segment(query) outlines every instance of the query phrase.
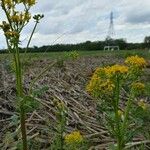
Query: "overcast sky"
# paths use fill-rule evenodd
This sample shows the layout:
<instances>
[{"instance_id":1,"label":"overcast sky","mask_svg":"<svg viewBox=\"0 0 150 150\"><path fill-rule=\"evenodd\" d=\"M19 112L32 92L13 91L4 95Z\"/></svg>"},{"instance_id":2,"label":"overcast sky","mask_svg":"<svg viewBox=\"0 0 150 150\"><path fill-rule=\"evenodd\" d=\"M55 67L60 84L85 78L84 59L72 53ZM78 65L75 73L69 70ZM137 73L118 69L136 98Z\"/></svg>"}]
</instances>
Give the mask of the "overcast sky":
<instances>
[{"instance_id":1,"label":"overcast sky","mask_svg":"<svg viewBox=\"0 0 150 150\"><path fill-rule=\"evenodd\" d=\"M110 12L113 11L114 15L115 38L125 38L129 42L142 42L145 36L150 34L150 0L37 0L37 4L32 9L33 14L40 13L45 15L44 19L40 23L33 38L31 45L35 45L39 46L60 43L74 43L83 42L89 40L93 41L98 40L104 40L106 37L108 32ZM32 20L23 32L22 42L23 47L26 43L30 33L32 30L34 23ZM1 35L0 41L0 48L6 47L5 40ZM0 10L0 20L4 19L4 15L2 14L2 10ZM0 33L2 35L1 30Z\"/></svg>"}]
</instances>

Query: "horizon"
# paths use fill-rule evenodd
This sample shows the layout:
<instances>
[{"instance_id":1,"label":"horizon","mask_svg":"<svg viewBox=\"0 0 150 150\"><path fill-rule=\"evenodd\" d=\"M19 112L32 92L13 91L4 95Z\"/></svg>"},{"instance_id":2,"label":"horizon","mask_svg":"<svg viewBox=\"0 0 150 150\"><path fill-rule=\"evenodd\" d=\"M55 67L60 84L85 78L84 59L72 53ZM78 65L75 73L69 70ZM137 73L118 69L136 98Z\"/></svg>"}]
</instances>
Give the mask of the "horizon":
<instances>
[{"instance_id":1,"label":"horizon","mask_svg":"<svg viewBox=\"0 0 150 150\"><path fill-rule=\"evenodd\" d=\"M32 48L37 47L39 48L45 46L49 46L62 45L77 45L82 44L88 42L92 42L90 43L97 42L105 42L105 40L101 40L93 41L86 40L88 41L85 41L77 43L56 43L49 45L51 44L39 45L41 46L35 45L33 45L28 48ZM128 44L131 44L129 43L134 44L143 44L144 42L144 38L143 41L139 42L132 42L124 41ZM0 46L0 50L4 50L8 48L1 48ZM19 47L22 48L23 48L23 49L27 47L25 46L23 47ZM121 40L119 39L112 39L115 40ZM123 40L124 40L124 39L123 38Z\"/></svg>"}]
</instances>

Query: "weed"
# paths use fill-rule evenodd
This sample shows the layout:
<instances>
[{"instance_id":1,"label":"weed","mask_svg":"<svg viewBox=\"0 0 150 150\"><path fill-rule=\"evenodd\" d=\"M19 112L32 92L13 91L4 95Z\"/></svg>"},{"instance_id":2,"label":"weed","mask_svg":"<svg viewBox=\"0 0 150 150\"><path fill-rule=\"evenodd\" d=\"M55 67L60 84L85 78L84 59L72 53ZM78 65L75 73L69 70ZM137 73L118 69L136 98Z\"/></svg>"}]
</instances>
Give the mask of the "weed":
<instances>
[{"instance_id":1,"label":"weed","mask_svg":"<svg viewBox=\"0 0 150 150\"><path fill-rule=\"evenodd\" d=\"M127 142L131 141L134 135L135 131L134 129L129 129L129 125L136 120L138 120L139 116L133 117L132 119L131 115L132 109L133 103L136 97L143 93L145 88L145 85L139 81L141 76L146 65L146 60L145 62L144 58L137 56L132 56L127 58L124 62L128 65L118 65L118 64L101 68L97 68L90 81L88 85L87 86L87 90L90 94L98 99L99 99L98 104L98 105L102 110L103 113L105 113L106 120L106 124L111 134L115 137L117 142L117 147L116 145L114 149L121 150L126 147L125 146ZM120 96L122 92L122 89L126 89L128 94L128 97L124 108L120 108L121 102ZM142 110L148 110L147 108L147 104L142 101L137 103L139 108L140 106ZM143 111L141 115L145 114ZM136 112L140 112L137 109ZM133 114L136 115L135 111Z\"/></svg>"}]
</instances>

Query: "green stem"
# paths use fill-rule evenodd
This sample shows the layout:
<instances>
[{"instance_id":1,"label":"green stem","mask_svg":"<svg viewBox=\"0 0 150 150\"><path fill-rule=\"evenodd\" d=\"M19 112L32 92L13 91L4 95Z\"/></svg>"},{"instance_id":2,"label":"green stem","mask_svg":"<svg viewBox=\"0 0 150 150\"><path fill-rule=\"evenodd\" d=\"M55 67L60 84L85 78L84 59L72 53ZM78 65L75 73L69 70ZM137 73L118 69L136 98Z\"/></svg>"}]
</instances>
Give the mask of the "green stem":
<instances>
[{"instance_id":1,"label":"green stem","mask_svg":"<svg viewBox=\"0 0 150 150\"><path fill-rule=\"evenodd\" d=\"M37 26L38 22L36 20L36 22L33 29L28 42L26 47L25 54L26 54L30 44L32 38Z\"/></svg>"},{"instance_id":2,"label":"green stem","mask_svg":"<svg viewBox=\"0 0 150 150\"><path fill-rule=\"evenodd\" d=\"M64 150L64 139L63 135L65 131L66 121L66 116L64 108L61 108L60 113L60 127L61 125L60 133L60 137L61 135L60 140L61 144L60 142L61 146L60 144L60 150Z\"/></svg>"},{"instance_id":3,"label":"green stem","mask_svg":"<svg viewBox=\"0 0 150 150\"><path fill-rule=\"evenodd\" d=\"M61 141L60 150L63 150L63 124L61 123L60 138L60 143ZM61 120L62 120L63 115L62 117L61 115ZM61 121L61 122L62 122L63 121Z\"/></svg>"},{"instance_id":4,"label":"green stem","mask_svg":"<svg viewBox=\"0 0 150 150\"><path fill-rule=\"evenodd\" d=\"M26 130L26 126L25 122L26 116L24 109L22 107L20 114L21 127L22 139L23 146L23 150L27 150L28 149L27 146L27 139Z\"/></svg>"},{"instance_id":5,"label":"green stem","mask_svg":"<svg viewBox=\"0 0 150 150\"><path fill-rule=\"evenodd\" d=\"M124 138L125 134L125 133L127 129L128 119L131 106L133 97L134 97L132 90L129 98L127 102L127 105L125 110L125 114L122 126L122 134ZM122 145L124 141L125 140L122 140Z\"/></svg>"},{"instance_id":6,"label":"green stem","mask_svg":"<svg viewBox=\"0 0 150 150\"><path fill-rule=\"evenodd\" d=\"M23 146L23 150L27 150L27 137L26 132L25 117L26 115L24 109L23 94L23 89L22 74L22 68L21 64L19 51L18 44L15 46L16 50L16 51L14 55L15 66L16 72L16 82L17 92L17 96L20 102L20 116L21 128L22 140Z\"/></svg>"},{"instance_id":7,"label":"green stem","mask_svg":"<svg viewBox=\"0 0 150 150\"><path fill-rule=\"evenodd\" d=\"M118 113L119 107L119 103L120 89L120 81L118 75L116 77L116 83L115 88L116 86L115 91L115 98L114 107L115 115L116 129L117 144L117 150L122 150L122 146L121 143L122 139L120 125L120 118Z\"/></svg>"},{"instance_id":8,"label":"green stem","mask_svg":"<svg viewBox=\"0 0 150 150\"><path fill-rule=\"evenodd\" d=\"M10 19L10 15L7 11L5 7L5 3L4 0L2 0L2 8L4 11L6 15L8 21L10 25L12 32L13 30L12 23Z\"/></svg>"}]
</instances>

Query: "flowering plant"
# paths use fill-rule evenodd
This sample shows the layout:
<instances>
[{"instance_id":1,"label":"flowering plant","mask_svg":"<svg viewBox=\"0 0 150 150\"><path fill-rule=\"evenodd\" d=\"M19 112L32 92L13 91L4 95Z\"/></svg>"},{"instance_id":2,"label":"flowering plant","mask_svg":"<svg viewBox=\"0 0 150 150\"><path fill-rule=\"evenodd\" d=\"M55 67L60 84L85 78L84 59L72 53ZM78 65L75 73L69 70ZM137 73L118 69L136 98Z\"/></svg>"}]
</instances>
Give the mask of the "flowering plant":
<instances>
[{"instance_id":1,"label":"flowering plant","mask_svg":"<svg viewBox=\"0 0 150 150\"><path fill-rule=\"evenodd\" d=\"M112 66L102 67L97 68L88 84L86 88L89 93L90 94L98 99L100 101L97 101L101 110L101 112L105 114L107 122L108 123L106 123L109 128L112 135L116 138L117 142L117 147L116 145L117 150L122 150L125 146L125 144L131 139L128 135L129 129L129 125L132 121L132 119L130 123L130 114L132 110L133 100L134 102L135 97L139 96L144 90L145 86L144 84L140 82L141 73L143 72L143 68L147 65L145 59L138 56L131 56L126 59L125 62L127 65L119 65L117 64ZM127 90L127 101L125 102L121 101L120 96L125 93L123 92ZM140 107L145 108L146 106L142 102L138 102ZM102 112L103 109L104 112Z\"/></svg>"},{"instance_id":2,"label":"flowering plant","mask_svg":"<svg viewBox=\"0 0 150 150\"><path fill-rule=\"evenodd\" d=\"M30 108L29 104L34 100L29 96L24 93L23 84L23 74L22 61L23 61L20 56L20 49L19 47L21 42L20 38L22 31L24 28L29 22L32 16L30 12L30 9L36 4L36 0L0 0L0 3L1 7L5 14L6 18L7 19L0 24L0 28L3 30L7 45L8 50L11 55L12 53L14 63L14 67L16 79L17 100L17 104L20 115L20 122L21 126L22 140L23 150L27 150L28 149L27 142L26 127L25 123L26 115L26 111L30 109L26 108L29 106ZM27 51L32 38L34 32L38 23L44 16L39 14L33 17L35 21L35 25L32 32L27 44L26 51ZM22 11L17 8L23 8Z\"/></svg>"}]
</instances>

